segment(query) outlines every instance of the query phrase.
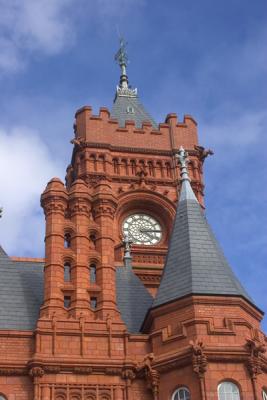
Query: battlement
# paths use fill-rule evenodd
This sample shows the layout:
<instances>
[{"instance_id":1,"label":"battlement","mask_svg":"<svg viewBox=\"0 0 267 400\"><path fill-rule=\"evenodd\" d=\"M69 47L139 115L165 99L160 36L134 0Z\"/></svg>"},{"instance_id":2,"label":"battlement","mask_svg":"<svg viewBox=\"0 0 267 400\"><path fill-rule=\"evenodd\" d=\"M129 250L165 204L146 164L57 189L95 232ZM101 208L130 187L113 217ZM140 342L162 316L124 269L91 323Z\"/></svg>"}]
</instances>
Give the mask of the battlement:
<instances>
[{"instance_id":1,"label":"battlement","mask_svg":"<svg viewBox=\"0 0 267 400\"><path fill-rule=\"evenodd\" d=\"M98 115L94 115L91 106L84 106L77 111L75 115L76 120L74 125L75 131L75 139L93 143L108 143L113 145L125 147L146 148L152 147L157 150L169 150L176 149L182 145L187 149L193 149L198 143L197 124L193 117L189 115L185 115L182 122L179 121L177 115L173 113L167 115L165 121L159 124L156 130L150 121L144 121L141 128L137 127L134 120L126 120L124 127L120 127L118 121L111 117L110 111L104 107L100 107Z\"/></svg>"}]
</instances>

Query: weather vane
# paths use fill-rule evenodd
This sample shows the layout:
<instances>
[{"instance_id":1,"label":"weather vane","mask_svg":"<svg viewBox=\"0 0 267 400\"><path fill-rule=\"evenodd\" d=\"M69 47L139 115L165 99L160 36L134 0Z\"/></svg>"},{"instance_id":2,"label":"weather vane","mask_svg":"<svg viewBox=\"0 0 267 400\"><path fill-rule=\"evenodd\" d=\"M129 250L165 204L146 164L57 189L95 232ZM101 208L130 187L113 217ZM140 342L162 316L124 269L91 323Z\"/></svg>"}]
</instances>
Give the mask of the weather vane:
<instances>
[{"instance_id":1,"label":"weather vane","mask_svg":"<svg viewBox=\"0 0 267 400\"><path fill-rule=\"evenodd\" d=\"M124 66L125 67L127 66L129 61L126 49L127 42L125 41L123 37L120 37L120 47L115 56L115 61L119 64L122 69L122 73L124 72L122 67ZM126 67L125 69L125 75L126 73Z\"/></svg>"}]
</instances>

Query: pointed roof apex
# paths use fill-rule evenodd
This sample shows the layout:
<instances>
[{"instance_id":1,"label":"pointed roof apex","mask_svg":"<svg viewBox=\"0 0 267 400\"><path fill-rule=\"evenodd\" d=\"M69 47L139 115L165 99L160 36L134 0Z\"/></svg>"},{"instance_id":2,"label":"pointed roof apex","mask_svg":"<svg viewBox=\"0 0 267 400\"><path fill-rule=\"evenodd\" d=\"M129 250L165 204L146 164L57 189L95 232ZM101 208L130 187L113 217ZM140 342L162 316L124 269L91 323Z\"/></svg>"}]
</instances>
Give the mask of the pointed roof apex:
<instances>
[{"instance_id":1,"label":"pointed roof apex","mask_svg":"<svg viewBox=\"0 0 267 400\"><path fill-rule=\"evenodd\" d=\"M185 200L195 200L197 203L198 201L195 195L191 186L191 181L189 177L187 166L189 160L188 159L188 153L184 150L182 146L181 146L177 154L176 153L176 157L181 166L181 179L182 183L180 195L179 199L179 203Z\"/></svg>"},{"instance_id":2,"label":"pointed roof apex","mask_svg":"<svg viewBox=\"0 0 267 400\"><path fill-rule=\"evenodd\" d=\"M128 78L126 68L129 62L126 47L127 44L121 36L120 41L120 47L115 56L115 60L120 67L121 71L120 81L117 87L112 109L111 114L112 118L117 119L120 127L125 127L125 122L129 120L134 121L136 127L141 129L144 122L148 122L152 124L153 129L157 130L158 126L154 120L146 110L138 98L137 89L131 87L128 83Z\"/></svg>"},{"instance_id":3,"label":"pointed roof apex","mask_svg":"<svg viewBox=\"0 0 267 400\"><path fill-rule=\"evenodd\" d=\"M177 155L178 160L181 165L181 172L182 186L171 238L162 277L158 291L153 303L153 308L181 298L188 295L201 295L240 296L246 299L253 304L253 302L234 274L225 257L207 221L203 211L195 196L190 184L190 180L187 169L187 154L183 148L180 148Z\"/></svg>"}]
</instances>

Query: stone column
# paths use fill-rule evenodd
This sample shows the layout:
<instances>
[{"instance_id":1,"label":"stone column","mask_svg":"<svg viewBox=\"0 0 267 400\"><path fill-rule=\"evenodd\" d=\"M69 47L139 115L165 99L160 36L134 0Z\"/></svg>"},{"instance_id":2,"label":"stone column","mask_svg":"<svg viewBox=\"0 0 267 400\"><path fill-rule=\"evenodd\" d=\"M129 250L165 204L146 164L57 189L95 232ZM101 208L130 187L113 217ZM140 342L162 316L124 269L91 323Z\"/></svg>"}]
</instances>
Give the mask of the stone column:
<instances>
[{"instance_id":1,"label":"stone column","mask_svg":"<svg viewBox=\"0 0 267 400\"><path fill-rule=\"evenodd\" d=\"M41 309L41 313L52 315L53 312L63 309L63 295L61 288L64 283L64 270L62 257L64 248L64 233L65 213L67 206L67 193L63 183L57 178L55 178L50 181L41 197L41 204L45 212L46 224L45 247L45 255L46 261L44 269L44 303Z\"/></svg>"},{"instance_id":2,"label":"stone column","mask_svg":"<svg viewBox=\"0 0 267 400\"><path fill-rule=\"evenodd\" d=\"M70 308L71 314L77 317L82 312L84 316L91 314L89 307L89 296L88 292L90 280L89 279L89 223L91 203L88 188L86 184L83 180L77 179L70 188L69 199L69 204L71 220L72 223L75 228L75 232L72 238L71 245L72 249L75 254L75 261L71 266L71 281L74 287L74 292Z\"/></svg>"}]
</instances>

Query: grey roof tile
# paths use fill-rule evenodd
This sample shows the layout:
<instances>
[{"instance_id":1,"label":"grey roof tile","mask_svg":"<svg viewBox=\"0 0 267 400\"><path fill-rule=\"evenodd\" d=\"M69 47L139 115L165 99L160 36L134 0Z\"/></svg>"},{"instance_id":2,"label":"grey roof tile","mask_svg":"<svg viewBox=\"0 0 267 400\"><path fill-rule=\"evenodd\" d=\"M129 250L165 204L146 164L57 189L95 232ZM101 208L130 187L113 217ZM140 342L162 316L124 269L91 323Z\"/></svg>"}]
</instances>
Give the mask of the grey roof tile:
<instances>
[{"instance_id":1,"label":"grey roof tile","mask_svg":"<svg viewBox=\"0 0 267 400\"><path fill-rule=\"evenodd\" d=\"M148 121L152 124L154 129L158 129L156 122L153 119L146 110L145 110L138 97L116 96L111 112L111 116L117 119L120 127L125 127L125 120L134 120L137 128L141 128L143 122ZM127 112L128 107L132 107L134 112L132 113Z\"/></svg>"},{"instance_id":2,"label":"grey roof tile","mask_svg":"<svg viewBox=\"0 0 267 400\"><path fill-rule=\"evenodd\" d=\"M129 259L126 262L126 266L117 268L116 271L117 303L123 320L127 326L129 332L134 333L139 333L146 314L153 302L153 298L140 280L135 274L132 269Z\"/></svg>"},{"instance_id":3,"label":"grey roof tile","mask_svg":"<svg viewBox=\"0 0 267 400\"><path fill-rule=\"evenodd\" d=\"M158 306L190 294L205 294L242 296L252 303L252 300L235 276L226 259L209 225L202 209L197 201L187 196L183 195L179 202L165 266L159 289L155 299L153 303L153 307Z\"/></svg>"},{"instance_id":4,"label":"grey roof tile","mask_svg":"<svg viewBox=\"0 0 267 400\"><path fill-rule=\"evenodd\" d=\"M8 257L4 251L0 246L0 329L29 330L34 330L37 322L40 307L43 301L43 270L44 264L39 262L32 262L14 261ZM145 315L152 303L152 297L139 279L132 271L125 267L117 268L116 279L118 306L123 319L127 326L129 332L138 334Z\"/></svg>"}]
</instances>

